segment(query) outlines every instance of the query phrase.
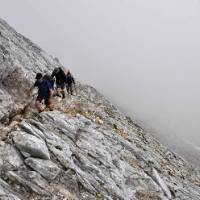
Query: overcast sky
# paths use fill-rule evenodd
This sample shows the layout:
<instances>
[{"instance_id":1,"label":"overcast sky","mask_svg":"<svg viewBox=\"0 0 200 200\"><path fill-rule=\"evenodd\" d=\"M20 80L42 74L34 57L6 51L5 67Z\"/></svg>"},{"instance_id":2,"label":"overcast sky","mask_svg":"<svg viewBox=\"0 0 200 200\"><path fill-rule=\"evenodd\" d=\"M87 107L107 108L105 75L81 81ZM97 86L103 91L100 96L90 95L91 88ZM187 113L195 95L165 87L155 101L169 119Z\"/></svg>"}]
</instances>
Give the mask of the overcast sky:
<instances>
[{"instance_id":1,"label":"overcast sky","mask_svg":"<svg viewBox=\"0 0 200 200\"><path fill-rule=\"evenodd\" d=\"M158 131L161 135L185 137L200 145L200 131L199 127L200 117L200 7L200 0L0 0L0 17L4 19L14 27L19 32L30 38L45 50L54 56L59 58L63 65L70 68L77 78L85 83L91 84L97 88L111 100L128 114L137 119L142 121L147 125Z\"/></svg>"}]
</instances>

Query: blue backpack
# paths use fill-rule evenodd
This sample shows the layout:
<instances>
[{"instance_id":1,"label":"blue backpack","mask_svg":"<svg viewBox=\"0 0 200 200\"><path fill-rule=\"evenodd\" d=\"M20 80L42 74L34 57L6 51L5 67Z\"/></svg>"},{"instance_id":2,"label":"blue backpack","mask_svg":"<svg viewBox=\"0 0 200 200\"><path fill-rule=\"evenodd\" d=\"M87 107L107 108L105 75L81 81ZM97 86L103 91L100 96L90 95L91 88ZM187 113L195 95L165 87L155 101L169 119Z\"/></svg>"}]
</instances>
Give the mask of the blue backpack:
<instances>
[{"instance_id":1,"label":"blue backpack","mask_svg":"<svg viewBox=\"0 0 200 200\"><path fill-rule=\"evenodd\" d=\"M49 94L51 88L52 90L52 86L48 80L41 80L38 85L38 93L42 96L43 96L47 97Z\"/></svg>"}]
</instances>

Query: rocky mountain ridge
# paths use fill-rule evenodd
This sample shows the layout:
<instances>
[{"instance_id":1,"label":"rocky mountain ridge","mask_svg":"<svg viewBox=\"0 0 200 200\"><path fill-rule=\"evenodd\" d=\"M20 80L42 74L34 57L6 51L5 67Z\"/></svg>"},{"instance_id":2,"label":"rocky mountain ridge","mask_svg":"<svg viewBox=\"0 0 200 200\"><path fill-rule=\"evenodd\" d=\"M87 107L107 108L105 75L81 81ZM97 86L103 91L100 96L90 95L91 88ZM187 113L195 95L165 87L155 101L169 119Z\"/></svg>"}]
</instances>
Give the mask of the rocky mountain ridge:
<instances>
[{"instance_id":1,"label":"rocky mountain ridge","mask_svg":"<svg viewBox=\"0 0 200 200\"><path fill-rule=\"evenodd\" d=\"M55 111L45 111L37 115L33 107L33 100L26 97L25 92L31 85L36 72L47 72L52 71L54 67L62 66L57 60L47 54L29 40L18 33L4 21L0 20L0 110L1 127L0 132L0 199L11 200L22 200L26 199L35 200L49 199L56 200L85 200L103 199L114 200L163 200L167 199L186 200L200 200L200 171L191 167L186 161L163 145L132 120L121 112L92 87L77 83L77 96L71 96L63 100L54 97Z\"/></svg>"}]
</instances>

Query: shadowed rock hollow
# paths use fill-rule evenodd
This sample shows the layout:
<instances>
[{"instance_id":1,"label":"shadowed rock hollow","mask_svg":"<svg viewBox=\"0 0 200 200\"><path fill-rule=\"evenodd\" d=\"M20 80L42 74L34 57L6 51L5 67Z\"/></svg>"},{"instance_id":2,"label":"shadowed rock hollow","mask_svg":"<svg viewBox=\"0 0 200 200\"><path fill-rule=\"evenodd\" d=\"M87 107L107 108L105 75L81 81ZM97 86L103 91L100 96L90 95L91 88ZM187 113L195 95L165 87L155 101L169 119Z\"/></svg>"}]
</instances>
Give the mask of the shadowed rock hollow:
<instances>
[{"instance_id":1,"label":"shadowed rock hollow","mask_svg":"<svg viewBox=\"0 0 200 200\"><path fill-rule=\"evenodd\" d=\"M79 199L92 200L96 199L123 200L163 200L167 199L186 200L200 200L200 171L192 168L186 161L166 147L161 144L142 128L122 113L93 88L77 83L77 95L68 97L64 100L54 98L55 111L45 111L38 115L33 108L33 100L26 97L25 92L33 82L36 72L51 72L54 67L62 66L57 60L47 54L29 40L16 32L4 21L0 19L0 108L1 130L0 153L0 199L13 200L25 199L38 200L46 199L59 200L75 200Z\"/></svg>"}]
</instances>

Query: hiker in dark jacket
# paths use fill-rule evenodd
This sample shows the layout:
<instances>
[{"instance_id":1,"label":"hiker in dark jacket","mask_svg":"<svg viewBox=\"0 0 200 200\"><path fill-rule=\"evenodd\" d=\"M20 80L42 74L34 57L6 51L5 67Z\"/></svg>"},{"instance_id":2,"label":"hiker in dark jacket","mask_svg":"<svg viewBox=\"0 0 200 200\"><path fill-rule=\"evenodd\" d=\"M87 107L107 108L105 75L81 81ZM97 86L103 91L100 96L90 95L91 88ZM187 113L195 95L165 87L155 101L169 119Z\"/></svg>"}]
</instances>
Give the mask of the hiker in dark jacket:
<instances>
[{"instance_id":1,"label":"hiker in dark jacket","mask_svg":"<svg viewBox=\"0 0 200 200\"><path fill-rule=\"evenodd\" d=\"M75 86L75 81L70 71L68 69L66 76L66 87L68 95L70 94L73 95L73 83Z\"/></svg>"},{"instance_id":2,"label":"hiker in dark jacket","mask_svg":"<svg viewBox=\"0 0 200 200\"><path fill-rule=\"evenodd\" d=\"M64 92L66 80L66 76L64 72L60 66L59 68L55 68L51 76L52 76L53 79L55 76L56 80L56 86L57 94L60 89L62 96L62 98L65 98L65 92Z\"/></svg>"},{"instance_id":3,"label":"hiker in dark jacket","mask_svg":"<svg viewBox=\"0 0 200 200\"><path fill-rule=\"evenodd\" d=\"M29 94L29 96L31 92L34 87L37 87L38 89L38 93L35 103L36 109L37 107L38 112L40 112L42 111L41 107L41 103L44 99L44 102L47 108L50 108L50 110L52 109L50 100L52 93L53 89L52 85L49 80L46 79L44 75L44 78L41 73L37 73L35 78L36 80L32 88L30 89Z\"/></svg>"}]
</instances>

